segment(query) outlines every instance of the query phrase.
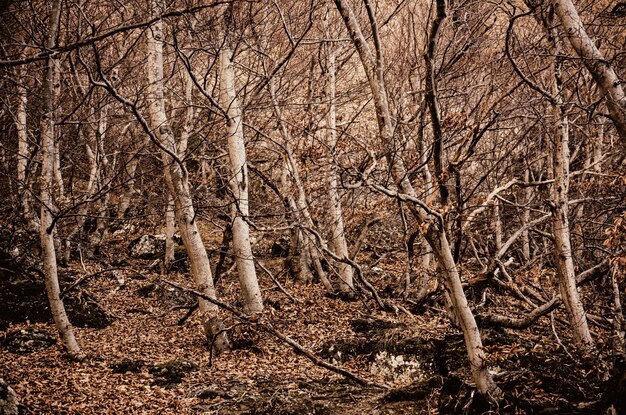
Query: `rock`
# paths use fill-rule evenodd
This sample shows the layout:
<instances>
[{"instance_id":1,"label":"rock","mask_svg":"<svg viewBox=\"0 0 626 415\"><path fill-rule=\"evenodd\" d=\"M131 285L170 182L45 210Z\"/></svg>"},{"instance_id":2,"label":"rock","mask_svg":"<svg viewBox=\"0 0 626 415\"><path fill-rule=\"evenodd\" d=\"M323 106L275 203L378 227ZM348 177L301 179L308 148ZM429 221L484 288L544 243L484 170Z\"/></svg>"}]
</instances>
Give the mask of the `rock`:
<instances>
[{"instance_id":1,"label":"rock","mask_svg":"<svg viewBox=\"0 0 626 415\"><path fill-rule=\"evenodd\" d=\"M382 376L386 379L405 383L414 380L422 381L433 375L427 366L427 370L424 369L416 356L409 357L409 356L391 354L386 351L381 351L376 354L373 362L370 368L370 372L374 375Z\"/></svg>"},{"instance_id":2,"label":"rock","mask_svg":"<svg viewBox=\"0 0 626 415\"><path fill-rule=\"evenodd\" d=\"M0 377L0 415L18 415L19 411L17 395L13 389Z\"/></svg>"},{"instance_id":3,"label":"rock","mask_svg":"<svg viewBox=\"0 0 626 415\"><path fill-rule=\"evenodd\" d=\"M132 241L128 247L130 256L134 258L143 259L155 259L163 256L165 251L165 246L166 236L162 234L158 234L156 235L144 235Z\"/></svg>"},{"instance_id":4,"label":"rock","mask_svg":"<svg viewBox=\"0 0 626 415\"><path fill-rule=\"evenodd\" d=\"M115 318L104 309L94 298L91 294L84 290L80 289L71 293L65 301L66 309L71 323L77 327L104 328L112 324Z\"/></svg>"},{"instance_id":5,"label":"rock","mask_svg":"<svg viewBox=\"0 0 626 415\"><path fill-rule=\"evenodd\" d=\"M56 343L56 337L48 331L34 328L9 332L6 336L4 343L4 347L10 352L18 354L26 354L45 349Z\"/></svg>"}]
</instances>

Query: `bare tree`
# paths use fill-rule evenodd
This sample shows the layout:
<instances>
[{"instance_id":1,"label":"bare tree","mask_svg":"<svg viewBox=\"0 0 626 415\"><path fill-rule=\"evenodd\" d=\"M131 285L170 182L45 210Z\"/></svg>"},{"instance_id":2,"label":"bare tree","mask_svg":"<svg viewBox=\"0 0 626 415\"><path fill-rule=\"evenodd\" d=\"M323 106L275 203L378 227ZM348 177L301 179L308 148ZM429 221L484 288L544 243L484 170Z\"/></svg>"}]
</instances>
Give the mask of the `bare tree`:
<instances>
[{"instance_id":1,"label":"bare tree","mask_svg":"<svg viewBox=\"0 0 626 415\"><path fill-rule=\"evenodd\" d=\"M611 120L615 126L623 144L626 145L626 96L621 82L617 76L610 62L603 55L588 34L572 1L568 0L552 0L551 3L565 30L566 35L576 53L581 59L583 63L606 98Z\"/></svg>"},{"instance_id":2,"label":"bare tree","mask_svg":"<svg viewBox=\"0 0 626 415\"><path fill-rule=\"evenodd\" d=\"M60 167L55 164L55 152L58 147L55 143L56 127L56 101L59 93L60 79L58 56L51 55L46 58L45 75L45 112L42 117L41 130L42 164L40 183L41 190L40 229L40 235L43 257L43 267L46 290L53 318L60 336L67 351L71 358L81 360L84 356L76 340L61 297L58 278L54 234L56 222L53 217L55 184L54 169ZM59 28L62 0L53 3L50 11L46 47L52 51L55 47Z\"/></svg>"},{"instance_id":3,"label":"bare tree","mask_svg":"<svg viewBox=\"0 0 626 415\"><path fill-rule=\"evenodd\" d=\"M249 216L249 182L243 126L242 113L237 96L235 85L235 72L233 66L233 53L230 47L230 30L232 11L230 6L225 13L224 26L226 40L221 49L219 57L221 86L220 90L221 104L226 112L226 122L228 129L228 150L230 165L230 172L229 187L234 199L232 207L232 233L234 254L244 301L244 310L249 313L257 313L263 310L263 302L256 274L250 240L250 234L248 222Z\"/></svg>"}]
</instances>

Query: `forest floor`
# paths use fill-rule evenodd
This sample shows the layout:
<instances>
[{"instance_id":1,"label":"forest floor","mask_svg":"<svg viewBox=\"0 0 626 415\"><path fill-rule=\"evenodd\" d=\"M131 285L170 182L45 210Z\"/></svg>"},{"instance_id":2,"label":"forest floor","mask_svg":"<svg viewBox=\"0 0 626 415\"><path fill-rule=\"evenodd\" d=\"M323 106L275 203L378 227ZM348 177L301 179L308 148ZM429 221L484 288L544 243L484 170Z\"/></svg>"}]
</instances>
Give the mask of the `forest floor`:
<instances>
[{"instance_id":1,"label":"forest floor","mask_svg":"<svg viewBox=\"0 0 626 415\"><path fill-rule=\"evenodd\" d=\"M1 350L0 375L15 389L25 414L398 414L481 413L487 410L473 390L461 332L452 326L436 303L412 314L378 311L372 301L348 302L326 296L320 284L298 285L282 276L281 282L298 303L291 302L264 274L259 274L266 306L263 316L273 327L326 360L384 388L362 386L318 366L279 339L253 325L238 324L238 320L223 310L234 349L212 357L197 312L181 325L177 324L187 310L178 307L190 299L161 281L168 280L193 289L188 273L171 273L165 276L145 269L151 261L125 260L122 267L123 283L110 272L101 272L102 263L76 263L60 272L77 277L94 274L76 289L87 290L115 319L107 328L75 328L76 337L88 357L80 363L67 360L60 343L25 354ZM607 367L597 357L578 357L558 312L553 319L546 317L528 330L483 329L482 334L494 377L506 395L496 413L598 413L606 386ZM238 285L234 273L224 276L217 287L221 300L237 305ZM24 323L5 324L0 330L0 344L13 332L36 328L55 335L52 323ZM275 272L282 259L264 261ZM500 307L510 307L510 301L501 299Z\"/></svg>"}]
</instances>

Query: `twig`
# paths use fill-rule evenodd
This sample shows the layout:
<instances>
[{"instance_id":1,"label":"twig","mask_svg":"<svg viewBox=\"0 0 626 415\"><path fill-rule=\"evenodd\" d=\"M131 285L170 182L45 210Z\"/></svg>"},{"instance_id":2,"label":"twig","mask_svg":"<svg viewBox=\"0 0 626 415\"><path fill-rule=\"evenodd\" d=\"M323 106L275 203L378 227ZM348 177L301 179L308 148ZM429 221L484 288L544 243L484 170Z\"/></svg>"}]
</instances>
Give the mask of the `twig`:
<instances>
[{"instance_id":1,"label":"twig","mask_svg":"<svg viewBox=\"0 0 626 415\"><path fill-rule=\"evenodd\" d=\"M389 389L388 386L369 381L358 376L346 370L331 364L319 358L312 352L281 332L277 330L268 322L263 322L252 317L247 316L233 307L225 303L195 290L189 289L169 281L161 279L161 281L171 286L192 294L204 299L217 306L228 311L235 316L241 321L258 327L288 344L296 351L305 356L315 364L354 381L360 385L365 386L374 387L382 389Z\"/></svg>"},{"instance_id":2,"label":"twig","mask_svg":"<svg viewBox=\"0 0 626 415\"><path fill-rule=\"evenodd\" d=\"M80 262L84 271L87 272L87 271L83 258L82 250L79 245L78 249Z\"/></svg>"},{"instance_id":3,"label":"twig","mask_svg":"<svg viewBox=\"0 0 626 415\"><path fill-rule=\"evenodd\" d=\"M301 303L298 299L294 298L291 294L290 295L278 280L267 268L263 266L259 260L257 258L256 262L257 264L261 269L263 271L270 277L280 291L291 301L295 303Z\"/></svg>"},{"instance_id":4,"label":"twig","mask_svg":"<svg viewBox=\"0 0 626 415\"><path fill-rule=\"evenodd\" d=\"M567 355L573 360L574 360L573 356L571 355L567 349L563 344L560 339L556 331L554 321L554 314L552 311L550 314L552 331L559 346L561 346Z\"/></svg>"}]
</instances>

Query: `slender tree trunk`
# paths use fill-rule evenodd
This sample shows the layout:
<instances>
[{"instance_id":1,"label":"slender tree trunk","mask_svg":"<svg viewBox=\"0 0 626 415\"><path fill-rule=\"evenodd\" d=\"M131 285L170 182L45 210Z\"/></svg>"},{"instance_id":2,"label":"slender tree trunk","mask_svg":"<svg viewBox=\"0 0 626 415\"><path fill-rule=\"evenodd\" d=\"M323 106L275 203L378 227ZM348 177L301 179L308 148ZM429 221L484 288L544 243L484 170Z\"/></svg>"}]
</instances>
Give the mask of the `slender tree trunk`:
<instances>
[{"instance_id":1,"label":"slender tree trunk","mask_svg":"<svg viewBox=\"0 0 626 415\"><path fill-rule=\"evenodd\" d=\"M273 110L278 122L280 132L283 139L282 146L286 156L286 166L296 188L297 193L295 197L288 193L289 197L293 199L289 204L295 206L295 211L305 225L310 228L315 228L306 197L306 192L299 171L298 165L291 144L292 140L288 129L284 122L281 111L276 100L274 89L273 82L269 80L268 85L269 92L272 100ZM328 288L330 284L321 264L318 251L315 247L315 243L306 232L302 234L302 250L301 254L306 255L310 258L316 273L325 286ZM300 276L306 276L304 268ZM300 264L306 263L303 259Z\"/></svg>"},{"instance_id":2,"label":"slender tree trunk","mask_svg":"<svg viewBox=\"0 0 626 415\"><path fill-rule=\"evenodd\" d=\"M94 204L96 228L89 236L89 244L87 256L93 258L99 250L102 242L105 238L108 232L109 219L108 208L110 197L109 187L112 173L114 169L114 160L109 160L106 154L104 145L106 138L108 123L108 104L104 104L100 111L98 122L97 138L94 146L96 150L95 161L96 159L96 174L97 192L104 192L104 196L98 199Z\"/></svg>"},{"instance_id":3,"label":"slender tree trunk","mask_svg":"<svg viewBox=\"0 0 626 415\"><path fill-rule=\"evenodd\" d=\"M419 225L428 229L425 236L439 262L444 278L444 282L464 334L465 343L474 380L481 394L496 401L502 393L494 382L486 364L486 357L482 349L480 333L472 313L467 304L456 265L452 255L443 223L433 222L424 209L416 206L415 215ZM373 32L372 36L376 51L376 56L373 55L347 0L334 0L358 53L369 82L373 97L381 139L390 149L388 158L392 177L403 193L415 198L417 195L407 176L405 167L399 151L394 146L393 129L385 87L383 57L382 49L374 16L368 0L364 0Z\"/></svg>"},{"instance_id":4,"label":"slender tree trunk","mask_svg":"<svg viewBox=\"0 0 626 415\"><path fill-rule=\"evenodd\" d=\"M473 378L479 391L486 396L496 398L501 393L494 383L486 363L486 356L484 352L481 337L475 319L466 299L456 265L444 230L431 225L428 232L428 238L440 265L440 270L443 274L444 286L454 310L457 322L463 333Z\"/></svg>"},{"instance_id":5,"label":"slender tree trunk","mask_svg":"<svg viewBox=\"0 0 626 415\"><path fill-rule=\"evenodd\" d=\"M61 297L57 271L57 264L54 238L53 234L54 230L52 213L55 182L54 176L55 164L55 104L59 82L59 65L55 56L51 54L46 61L45 88L45 112L42 118L41 127L41 145L42 157L41 188L40 235L43 258L43 270L45 277L45 286L54 322L68 354L74 359L82 359L84 356L76 340ZM61 0L53 3L49 19L49 31L46 45L49 51L56 47L56 39L59 28L59 23L61 7Z\"/></svg>"},{"instance_id":6,"label":"slender tree trunk","mask_svg":"<svg viewBox=\"0 0 626 415\"><path fill-rule=\"evenodd\" d=\"M528 206L526 206L530 203L532 196L532 187L527 187L523 189L524 198L523 200L525 205L521 215L521 224L520 224L522 228L530 222L530 210ZM524 229L521 234L522 254L525 260L526 261L530 261L531 257L530 241L530 237L528 229ZM529 168L524 171L524 181L529 183L530 179L530 173Z\"/></svg>"},{"instance_id":7,"label":"slender tree trunk","mask_svg":"<svg viewBox=\"0 0 626 415\"><path fill-rule=\"evenodd\" d=\"M500 209L500 201L496 198L494 201L493 209L494 221L495 245L495 251L498 252L501 250L503 241L503 232L501 216Z\"/></svg>"},{"instance_id":8,"label":"slender tree trunk","mask_svg":"<svg viewBox=\"0 0 626 415\"><path fill-rule=\"evenodd\" d=\"M228 143L228 149L230 164L230 177L229 184L234 200L232 208L233 221L232 225L233 247L241 287L244 300L244 308L247 313L256 313L263 310L263 301L256 274L250 241L248 220L249 214L249 179L246 161L245 141L243 133L242 116L235 90L235 76L232 59L232 51L224 44L220 53L220 60L221 72L220 79L221 105L227 109Z\"/></svg>"},{"instance_id":9,"label":"slender tree trunk","mask_svg":"<svg viewBox=\"0 0 626 415\"><path fill-rule=\"evenodd\" d=\"M123 219L125 216L130 206L131 198L136 194L135 183L135 175L139 162L139 152L148 145L149 138L146 134L141 144L133 151L129 157L127 157L123 166L127 177L123 193L120 198L117 209L117 219Z\"/></svg>"},{"instance_id":10,"label":"slender tree trunk","mask_svg":"<svg viewBox=\"0 0 626 415\"><path fill-rule=\"evenodd\" d=\"M626 96L621 82L610 63L604 57L588 34L584 27L577 11L571 0L551 0L556 14L562 23L570 43L607 99L607 105L611 119L615 126L623 144L626 145Z\"/></svg>"},{"instance_id":11,"label":"slender tree trunk","mask_svg":"<svg viewBox=\"0 0 626 415\"><path fill-rule=\"evenodd\" d=\"M32 230L38 230L38 225L32 205L32 199L29 187L27 181L26 171L30 154L28 139L27 114L28 92L26 86L22 84L17 84L18 93L18 97L16 109L15 125L17 133L18 143L17 166L17 179L23 216ZM26 78L24 74L26 68L18 67L18 76L21 82L25 82Z\"/></svg>"},{"instance_id":12,"label":"slender tree trunk","mask_svg":"<svg viewBox=\"0 0 626 415\"><path fill-rule=\"evenodd\" d=\"M174 199L170 193L167 194L167 202L165 212L166 236L165 242L164 263L163 261L164 271L167 273L170 269L175 259L175 240L174 240L176 220L175 215L175 210Z\"/></svg>"},{"instance_id":13,"label":"slender tree trunk","mask_svg":"<svg viewBox=\"0 0 626 415\"><path fill-rule=\"evenodd\" d=\"M166 115L163 90L163 38L162 21L158 20L148 32L149 47L148 64L148 74L151 96L148 101L151 123L155 132L163 147L161 154L164 166L165 178L169 192L174 198L176 220L188 255L191 267L191 273L200 291L210 297L215 298L215 292L209 260L195 220L195 214L188 181L188 174L178 154L177 144ZM218 307L208 301L200 299L200 311L204 314L215 315L218 311Z\"/></svg>"},{"instance_id":14,"label":"slender tree trunk","mask_svg":"<svg viewBox=\"0 0 626 415\"><path fill-rule=\"evenodd\" d=\"M85 144L85 150L89 168L89 175L87 183L83 192L83 199L89 198L93 193L99 170L95 152L96 140L95 133L88 124L86 134L79 130L79 137L84 135L88 138ZM65 263L69 263L71 255L73 242L79 245L78 249L82 249L82 242L73 240L80 235L84 227L89 207L89 203L85 203L78 209L75 227L66 235L64 257Z\"/></svg>"},{"instance_id":15,"label":"slender tree trunk","mask_svg":"<svg viewBox=\"0 0 626 415\"><path fill-rule=\"evenodd\" d=\"M349 253L346 240L341 202L338 190L338 185L337 174L334 162L334 155L337 142L336 125L336 111L335 102L336 80L336 60L335 51L329 46L327 74L328 80L327 142L328 148L327 172L329 207L329 224L331 231L331 246L335 254L340 257L349 258ZM340 281L338 286L343 294L352 294L354 291L353 278L353 268L348 264L339 262L338 267Z\"/></svg>"},{"instance_id":16,"label":"slender tree trunk","mask_svg":"<svg viewBox=\"0 0 626 415\"><path fill-rule=\"evenodd\" d=\"M554 240L554 252L561 296L569 317L575 343L584 348L593 348L594 343L589 330L585 311L576 286L576 278L572 256L568 213L569 167L569 124L567 114L567 110L563 101L560 57L554 57L554 79L552 91L557 101L552 107L552 111L555 121L556 127L553 152L553 165L554 183L552 187L552 220ZM555 54L559 54L558 39L554 37L554 43L556 47Z\"/></svg>"}]
</instances>

